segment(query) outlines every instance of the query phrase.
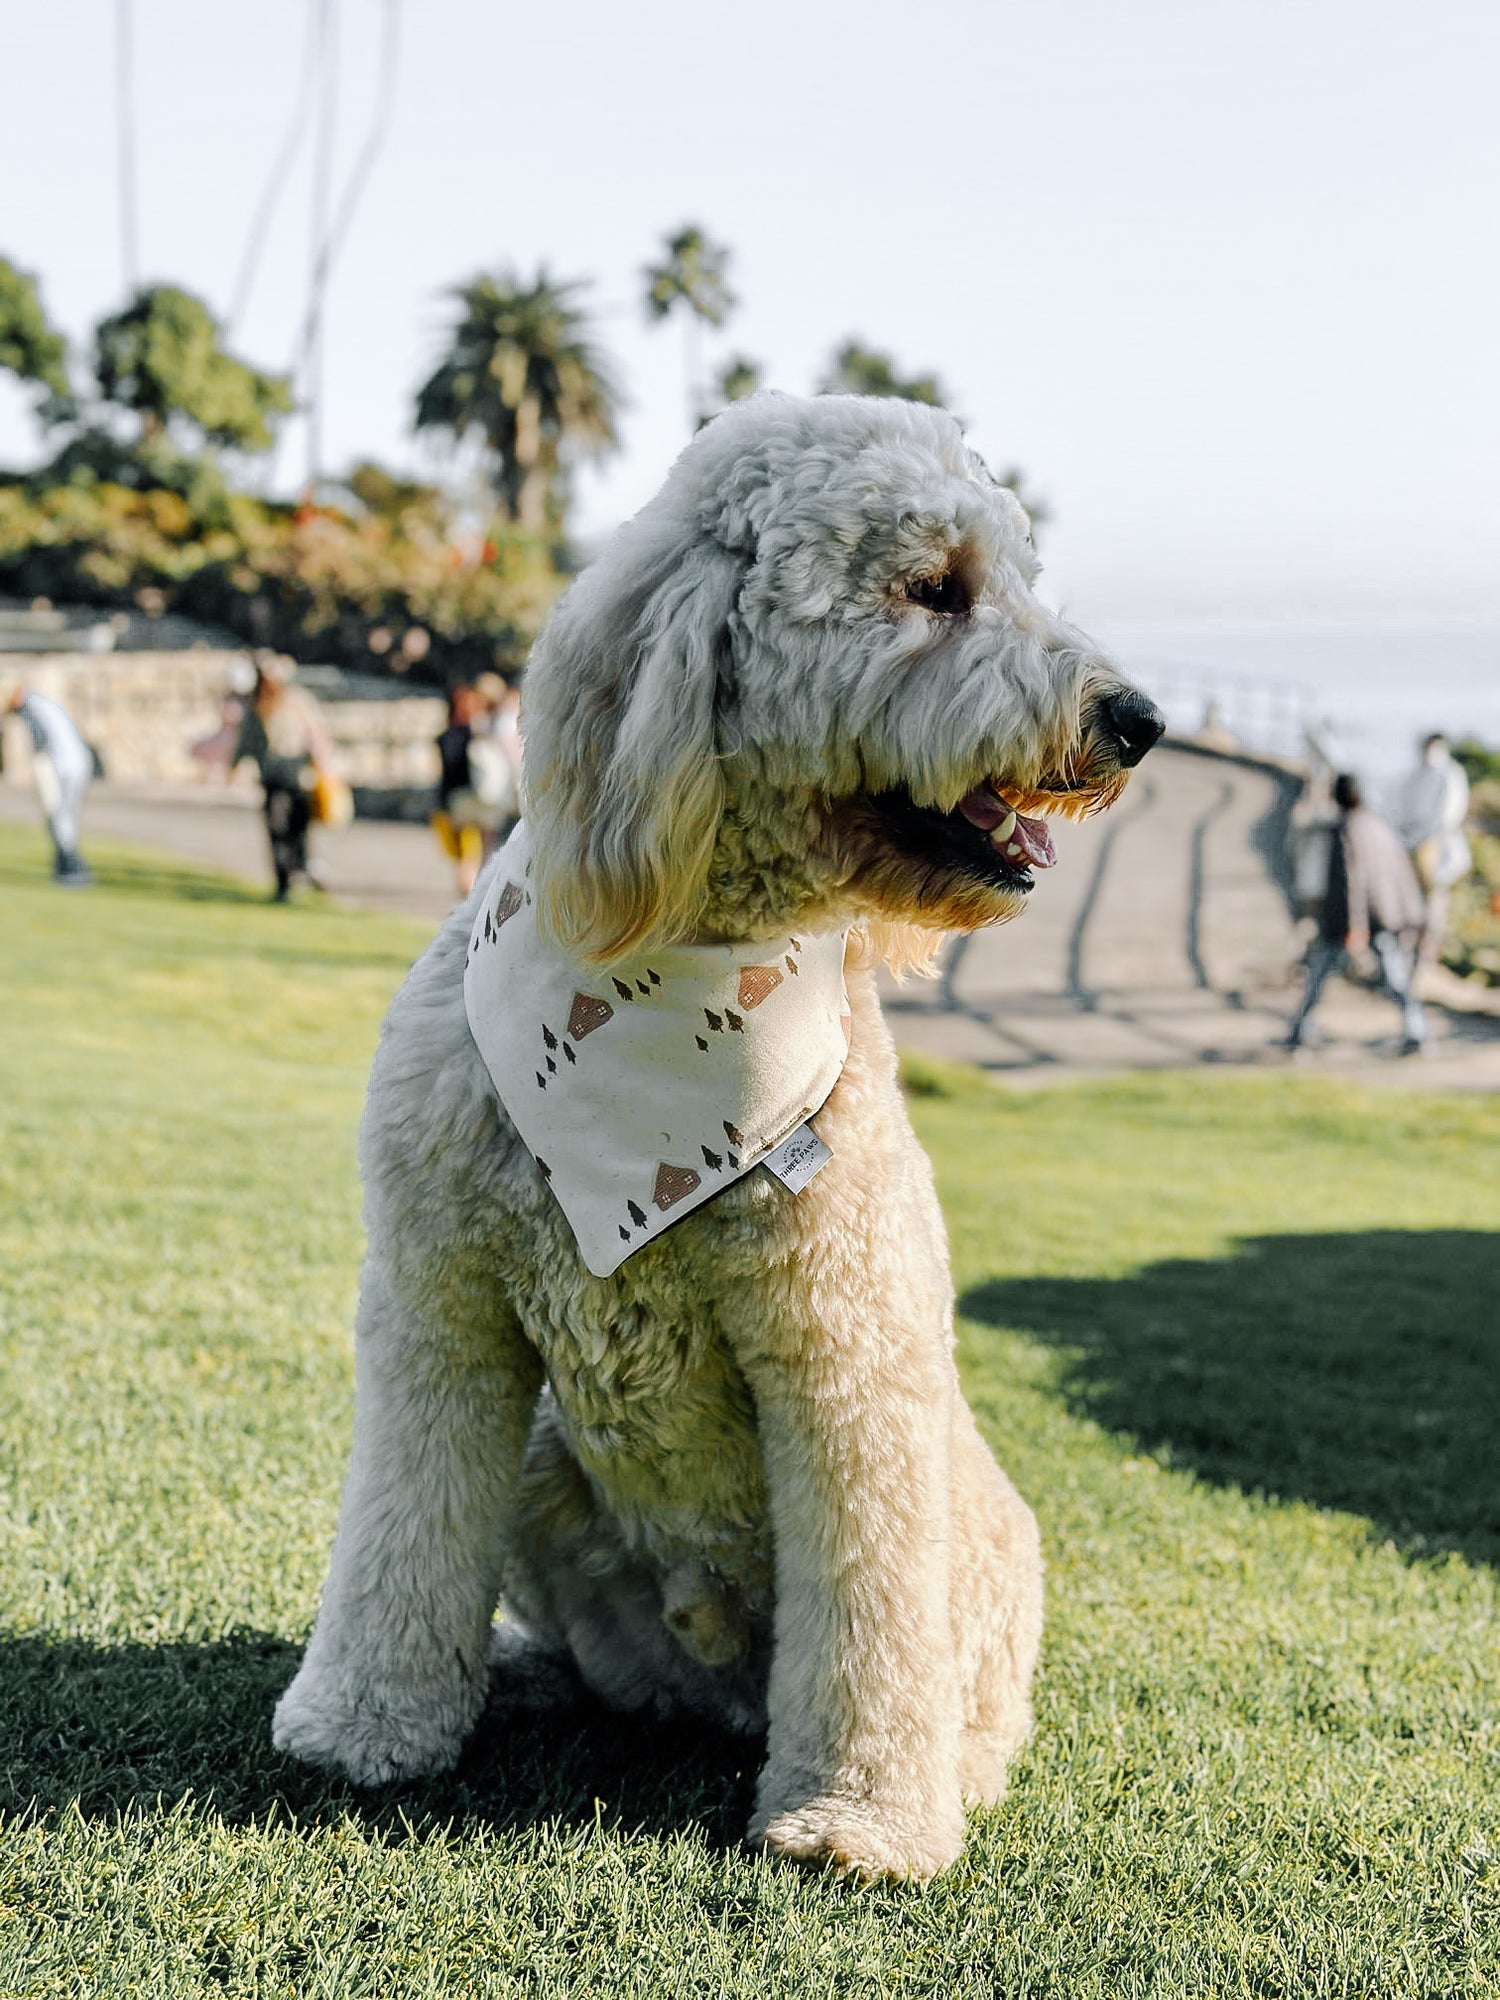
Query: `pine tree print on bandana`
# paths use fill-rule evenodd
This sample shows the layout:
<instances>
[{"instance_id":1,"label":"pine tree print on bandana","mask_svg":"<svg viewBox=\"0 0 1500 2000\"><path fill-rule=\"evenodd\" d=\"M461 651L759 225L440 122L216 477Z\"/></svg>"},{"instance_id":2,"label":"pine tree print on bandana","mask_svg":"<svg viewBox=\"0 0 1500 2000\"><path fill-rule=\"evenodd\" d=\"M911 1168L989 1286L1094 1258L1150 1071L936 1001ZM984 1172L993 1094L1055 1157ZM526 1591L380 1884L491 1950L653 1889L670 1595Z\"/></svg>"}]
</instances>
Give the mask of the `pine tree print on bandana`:
<instances>
[{"instance_id":1,"label":"pine tree print on bandana","mask_svg":"<svg viewBox=\"0 0 1500 2000\"><path fill-rule=\"evenodd\" d=\"M464 987L469 1026L501 1100L532 1155L547 1162L544 1178L564 1212L590 1272L605 1277L636 1250L754 1168L760 1159L823 1104L842 1070L848 1047L848 1004L843 981L844 934L763 940L752 946L672 946L598 970L567 958L541 933L525 883L530 856L524 823L512 835L473 928Z\"/></svg>"}]
</instances>

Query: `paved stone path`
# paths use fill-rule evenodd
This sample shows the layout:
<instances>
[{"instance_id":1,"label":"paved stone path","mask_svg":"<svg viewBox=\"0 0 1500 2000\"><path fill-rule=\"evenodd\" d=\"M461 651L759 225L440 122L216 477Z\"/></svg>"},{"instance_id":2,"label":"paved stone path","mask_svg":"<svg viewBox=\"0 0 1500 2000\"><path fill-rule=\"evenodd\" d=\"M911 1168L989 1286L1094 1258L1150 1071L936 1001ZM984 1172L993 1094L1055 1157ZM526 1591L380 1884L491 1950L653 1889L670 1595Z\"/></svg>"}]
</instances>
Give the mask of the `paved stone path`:
<instances>
[{"instance_id":1,"label":"paved stone path","mask_svg":"<svg viewBox=\"0 0 1500 2000\"><path fill-rule=\"evenodd\" d=\"M1019 921L950 945L942 979L889 987L887 1004L899 1042L934 1054L973 1061L999 1076L1032 1083L1142 1068L1187 1065L1285 1066L1290 1059L1274 1049L1298 995L1300 942L1275 875L1285 794L1274 772L1169 747L1154 752L1112 813L1084 824L1054 822L1060 864L1042 878ZM1465 1088L1500 1088L1500 995L1480 996L1439 972L1429 977L1431 1051L1423 1060L1392 1061L1387 1053L1400 1023L1391 1002L1348 981L1331 981L1316 1019L1324 1043L1297 1060L1299 1067L1369 1080ZM90 794L84 832L169 849L258 881L269 875L255 793L212 786L149 797L103 781ZM347 829L313 835L332 892L357 904L437 922L452 904L452 873L426 828L360 821ZM35 818L30 791L0 782L0 818Z\"/></svg>"}]
</instances>

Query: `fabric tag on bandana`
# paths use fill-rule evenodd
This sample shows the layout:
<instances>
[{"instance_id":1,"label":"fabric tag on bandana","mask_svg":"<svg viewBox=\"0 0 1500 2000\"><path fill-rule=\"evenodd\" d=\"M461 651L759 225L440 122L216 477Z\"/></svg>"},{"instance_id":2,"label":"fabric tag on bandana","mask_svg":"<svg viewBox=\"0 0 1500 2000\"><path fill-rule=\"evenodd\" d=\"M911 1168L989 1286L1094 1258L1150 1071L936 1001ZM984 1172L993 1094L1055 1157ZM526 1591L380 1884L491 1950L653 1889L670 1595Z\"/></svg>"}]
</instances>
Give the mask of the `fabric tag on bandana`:
<instances>
[{"instance_id":1,"label":"fabric tag on bandana","mask_svg":"<svg viewBox=\"0 0 1500 2000\"><path fill-rule=\"evenodd\" d=\"M832 1157L831 1149L819 1138L809 1122L805 1122L766 1155L761 1163L794 1194L800 1193Z\"/></svg>"}]
</instances>

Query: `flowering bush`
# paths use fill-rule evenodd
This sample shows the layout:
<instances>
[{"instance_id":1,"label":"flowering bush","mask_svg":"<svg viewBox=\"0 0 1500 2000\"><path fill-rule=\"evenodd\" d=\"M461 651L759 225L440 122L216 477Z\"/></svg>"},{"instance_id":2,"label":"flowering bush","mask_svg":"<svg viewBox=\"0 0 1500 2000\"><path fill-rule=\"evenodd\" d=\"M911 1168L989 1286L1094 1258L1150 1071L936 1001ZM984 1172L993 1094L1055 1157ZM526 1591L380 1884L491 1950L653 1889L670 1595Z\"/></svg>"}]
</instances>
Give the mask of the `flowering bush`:
<instances>
[{"instance_id":1,"label":"flowering bush","mask_svg":"<svg viewBox=\"0 0 1500 2000\"><path fill-rule=\"evenodd\" d=\"M553 539L505 523L483 535L459 536L445 503L432 489L401 485L369 470L350 481L348 507L277 504L220 488L203 506L181 493L84 478L36 489L20 481L0 486L0 588L19 596L120 606L145 602L217 623L252 643L270 645L300 659L371 672L412 672L426 681L450 681L488 668L518 669L566 577Z\"/></svg>"}]
</instances>

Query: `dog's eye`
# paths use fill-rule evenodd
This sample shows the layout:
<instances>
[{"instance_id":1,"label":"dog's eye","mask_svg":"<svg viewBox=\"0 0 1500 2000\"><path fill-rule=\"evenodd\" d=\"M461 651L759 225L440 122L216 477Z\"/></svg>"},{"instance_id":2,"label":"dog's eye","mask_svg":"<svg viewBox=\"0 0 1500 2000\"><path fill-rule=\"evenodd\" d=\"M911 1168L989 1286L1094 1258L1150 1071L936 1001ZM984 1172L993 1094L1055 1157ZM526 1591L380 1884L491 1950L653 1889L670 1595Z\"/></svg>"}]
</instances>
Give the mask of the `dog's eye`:
<instances>
[{"instance_id":1,"label":"dog's eye","mask_svg":"<svg viewBox=\"0 0 1500 2000\"><path fill-rule=\"evenodd\" d=\"M932 612L948 616L964 615L971 607L969 592L960 574L954 569L937 576L912 579L907 585L906 594L909 600Z\"/></svg>"}]
</instances>

